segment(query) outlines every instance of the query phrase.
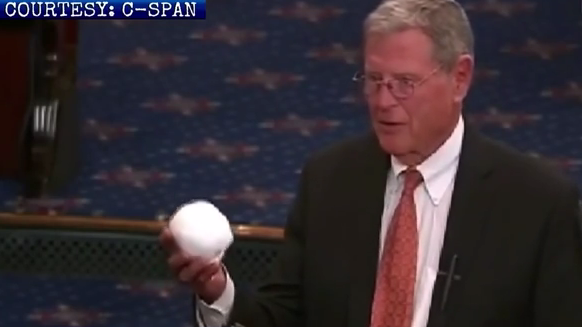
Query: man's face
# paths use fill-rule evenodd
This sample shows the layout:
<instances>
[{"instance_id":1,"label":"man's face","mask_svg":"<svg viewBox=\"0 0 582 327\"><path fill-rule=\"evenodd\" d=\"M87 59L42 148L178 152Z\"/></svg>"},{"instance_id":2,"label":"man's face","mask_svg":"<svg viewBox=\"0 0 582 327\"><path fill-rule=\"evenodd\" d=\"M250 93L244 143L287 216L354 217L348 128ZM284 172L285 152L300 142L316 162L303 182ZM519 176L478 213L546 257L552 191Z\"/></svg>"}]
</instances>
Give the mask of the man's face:
<instances>
[{"instance_id":1,"label":"man's face","mask_svg":"<svg viewBox=\"0 0 582 327\"><path fill-rule=\"evenodd\" d=\"M434 60L432 42L423 32L417 29L410 29L391 34L373 34L367 36L364 50L365 70L366 76L380 76L379 80L392 80L392 85L412 85L413 92L404 98L396 91L391 93L385 85L380 87L366 88L366 96L373 127L384 150L395 156L418 155L428 155L444 142L456 124L460 110L460 103L466 93L472 72L472 60L465 56L451 73L445 73Z\"/></svg>"}]
</instances>

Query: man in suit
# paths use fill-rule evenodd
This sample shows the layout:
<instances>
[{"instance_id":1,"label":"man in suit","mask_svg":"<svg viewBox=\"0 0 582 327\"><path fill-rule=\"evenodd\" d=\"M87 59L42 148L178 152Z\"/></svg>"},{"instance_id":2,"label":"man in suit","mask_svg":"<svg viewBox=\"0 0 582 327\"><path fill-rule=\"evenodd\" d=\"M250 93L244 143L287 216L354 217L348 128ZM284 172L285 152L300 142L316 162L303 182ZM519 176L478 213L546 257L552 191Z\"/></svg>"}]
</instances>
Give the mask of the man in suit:
<instances>
[{"instance_id":1,"label":"man in suit","mask_svg":"<svg viewBox=\"0 0 582 327\"><path fill-rule=\"evenodd\" d=\"M473 35L465 13L454 0L387 0L368 16L364 25L364 70L353 79L361 83L369 108L374 133L344 141L312 156L303 169L298 193L287 222L284 245L271 279L252 296L239 291L221 265L187 257L178 249L169 230L162 232L161 242L170 253L169 264L182 281L190 285L196 295L196 319L204 325L215 327L229 322L254 327L582 327L582 256L579 220L578 192L574 184L540 162L486 138L465 125L461 114L462 104L470 86L474 68Z\"/></svg>"}]
</instances>

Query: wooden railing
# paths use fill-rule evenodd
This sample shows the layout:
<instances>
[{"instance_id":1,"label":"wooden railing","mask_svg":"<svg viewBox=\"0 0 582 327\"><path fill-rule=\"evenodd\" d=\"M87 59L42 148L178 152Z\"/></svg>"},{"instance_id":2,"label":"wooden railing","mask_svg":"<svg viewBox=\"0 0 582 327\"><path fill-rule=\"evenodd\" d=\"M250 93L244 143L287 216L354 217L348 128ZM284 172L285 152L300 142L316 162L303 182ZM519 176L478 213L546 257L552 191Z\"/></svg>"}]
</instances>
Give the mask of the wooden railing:
<instances>
[{"instance_id":1,"label":"wooden railing","mask_svg":"<svg viewBox=\"0 0 582 327\"><path fill-rule=\"evenodd\" d=\"M101 218L91 217L67 216L32 215L5 213L0 213L0 228L14 228L46 229L59 230L71 230L97 232L114 232L144 234L158 234L166 224L164 221L133 220L114 218ZM282 240L284 231L280 228L245 225L232 225L233 232L236 237L246 239L269 240Z\"/></svg>"}]
</instances>

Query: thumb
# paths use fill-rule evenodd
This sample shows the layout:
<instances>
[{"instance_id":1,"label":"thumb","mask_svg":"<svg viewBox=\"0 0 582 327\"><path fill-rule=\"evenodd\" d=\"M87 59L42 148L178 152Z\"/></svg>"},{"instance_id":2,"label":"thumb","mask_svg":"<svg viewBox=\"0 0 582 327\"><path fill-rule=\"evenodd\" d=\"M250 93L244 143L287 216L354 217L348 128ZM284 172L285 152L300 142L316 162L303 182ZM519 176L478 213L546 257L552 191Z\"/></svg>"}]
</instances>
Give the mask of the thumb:
<instances>
[{"instance_id":1,"label":"thumb","mask_svg":"<svg viewBox=\"0 0 582 327\"><path fill-rule=\"evenodd\" d=\"M173 235L169 229L168 227L164 227L159 237L159 241L162 247L163 248L168 252L175 252L179 250L179 247Z\"/></svg>"}]
</instances>

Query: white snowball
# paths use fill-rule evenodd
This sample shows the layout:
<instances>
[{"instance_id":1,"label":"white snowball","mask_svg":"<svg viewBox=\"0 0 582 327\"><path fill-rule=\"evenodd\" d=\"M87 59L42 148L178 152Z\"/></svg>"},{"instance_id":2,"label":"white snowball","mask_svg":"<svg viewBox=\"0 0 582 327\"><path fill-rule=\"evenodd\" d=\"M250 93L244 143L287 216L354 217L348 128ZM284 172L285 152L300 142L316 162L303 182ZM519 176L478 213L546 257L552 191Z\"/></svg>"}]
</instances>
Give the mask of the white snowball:
<instances>
[{"instance_id":1,"label":"white snowball","mask_svg":"<svg viewBox=\"0 0 582 327\"><path fill-rule=\"evenodd\" d=\"M181 249L189 255L203 258L209 261L214 260L220 260L233 241L233 235L227 218L212 204L203 200L197 200L181 206L173 216L169 223L169 228Z\"/></svg>"}]
</instances>

